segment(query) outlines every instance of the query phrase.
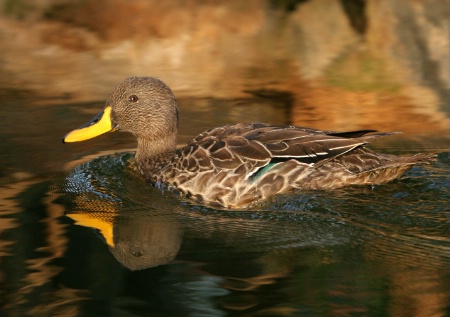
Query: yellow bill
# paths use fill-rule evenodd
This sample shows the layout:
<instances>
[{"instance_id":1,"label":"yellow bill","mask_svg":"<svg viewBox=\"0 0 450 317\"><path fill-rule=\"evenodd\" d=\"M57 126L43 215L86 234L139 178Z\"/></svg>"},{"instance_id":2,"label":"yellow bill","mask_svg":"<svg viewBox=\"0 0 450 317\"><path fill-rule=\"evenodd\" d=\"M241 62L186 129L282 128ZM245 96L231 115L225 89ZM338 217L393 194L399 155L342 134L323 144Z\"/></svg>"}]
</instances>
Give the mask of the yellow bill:
<instances>
[{"instance_id":1,"label":"yellow bill","mask_svg":"<svg viewBox=\"0 0 450 317\"><path fill-rule=\"evenodd\" d=\"M70 142L77 142L82 141L93 138L99 135L103 134L107 132L114 131L114 128L111 119L111 107L107 106L104 110L95 116L94 118L84 125L72 131L65 135L63 139L63 143Z\"/></svg>"}]
</instances>

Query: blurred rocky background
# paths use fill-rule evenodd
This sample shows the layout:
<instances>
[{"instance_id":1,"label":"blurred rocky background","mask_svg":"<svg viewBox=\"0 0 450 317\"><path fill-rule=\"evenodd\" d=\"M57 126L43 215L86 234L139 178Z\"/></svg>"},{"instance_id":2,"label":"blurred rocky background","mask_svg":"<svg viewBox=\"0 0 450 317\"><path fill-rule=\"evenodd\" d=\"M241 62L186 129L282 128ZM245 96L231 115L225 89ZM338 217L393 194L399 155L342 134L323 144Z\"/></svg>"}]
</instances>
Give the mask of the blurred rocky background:
<instances>
[{"instance_id":1,"label":"blurred rocky background","mask_svg":"<svg viewBox=\"0 0 450 317\"><path fill-rule=\"evenodd\" d=\"M399 121L417 123L406 128L420 133L428 131L431 125L436 132L448 130L449 72L449 44L448 1L440 0L232 0L225 1L201 0L0 0L0 88L28 91L54 102L103 100L116 82L127 76L150 75L164 79L179 97L245 98L249 96L266 98L283 98L291 104L290 122L300 125L306 118L318 128L351 129L369 126L382 129L394 129Z\"/></svg>"}]
</instances>

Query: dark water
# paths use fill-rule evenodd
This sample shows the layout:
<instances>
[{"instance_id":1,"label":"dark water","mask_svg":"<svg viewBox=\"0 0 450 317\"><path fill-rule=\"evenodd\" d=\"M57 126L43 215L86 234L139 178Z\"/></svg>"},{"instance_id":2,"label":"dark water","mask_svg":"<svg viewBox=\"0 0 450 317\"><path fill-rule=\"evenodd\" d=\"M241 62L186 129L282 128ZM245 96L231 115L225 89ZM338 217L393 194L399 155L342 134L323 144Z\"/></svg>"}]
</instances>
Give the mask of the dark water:
<instances>
[{"instance_id":1,"label":"dark water","mask_svg":"<svg viewBox=\"0 0 450 317\"><path fill-rule=\"evenodd\" d=\"M9 91L2 96L9 106L1 108L2 118L6 118L0 129L2 160L0 222L0 300L1 316L368 316L446 316L449 310L450 253L448 212L450 155L447 146L447 136L429 135L425 137L397 136L373 145L381 151L394 153L439 152L437 163L415 167L402 178L386 185L294 193L279 196L251 210L233 211L215 210L195 205L168 192L162 192L146 183L128 167L134 142L127 134L109 134L88 142L62 146L60 137L99 110L102 104L30 105L33 96L26 93ZM182 118L180 142L184 142L207 127L228 122L253 121L289 122L288 109L274 101L261 100L259 109L255 100L239 101L204 99L180 99Z\"/></svg>"}]
</instances>

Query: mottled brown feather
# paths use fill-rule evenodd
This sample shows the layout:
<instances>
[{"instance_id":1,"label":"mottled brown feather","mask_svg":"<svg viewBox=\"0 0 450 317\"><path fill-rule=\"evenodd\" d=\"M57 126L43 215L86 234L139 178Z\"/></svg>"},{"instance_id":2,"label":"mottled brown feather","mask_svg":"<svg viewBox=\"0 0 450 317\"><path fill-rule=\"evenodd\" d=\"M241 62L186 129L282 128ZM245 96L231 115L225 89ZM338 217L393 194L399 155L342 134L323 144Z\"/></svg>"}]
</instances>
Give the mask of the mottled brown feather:
<instances>
[{"instance_id":1,"label":"mottled brown feather","mask_svg":"<svg viewBox=\"0 0 450 317\"><path fill-rule=\"evenodd\" d=\"M307 128L287 126L274 126L259 123L228 125L206 131L189 143L183 151L195 157L197 153L185 149L193 146L201 148L206 152L204 165L209 158L209 170L214 171L207 175L203 174L199 176L192 174L191 179L200 181L178 184L178 189L201 195L203 203L213 202L227 208L237 208L279 193L295 189L322 189L337 188L349 185L380 184L396 178L416 163L428 163L432 158L428 155L417 157L401 157L376 153L364 147L371 140L394 133L375 133L371 130L344 132L323 131ZM171 168L187 158L176 155L169 166L161 171L162 178L169 183L175 181L163 176L187 173L187 171L179 170L175 173L167 173ZM256 175L271 162L278 163L261 175Z\"/></svg>"}]
</instances>

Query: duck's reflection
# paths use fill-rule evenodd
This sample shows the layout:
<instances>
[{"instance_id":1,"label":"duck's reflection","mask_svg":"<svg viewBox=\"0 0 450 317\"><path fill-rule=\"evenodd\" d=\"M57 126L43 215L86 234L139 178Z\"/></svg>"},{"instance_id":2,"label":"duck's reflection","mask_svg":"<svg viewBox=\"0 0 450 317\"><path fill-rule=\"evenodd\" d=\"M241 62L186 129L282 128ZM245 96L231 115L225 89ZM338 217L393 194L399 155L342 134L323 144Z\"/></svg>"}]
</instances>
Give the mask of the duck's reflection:
<instances>
[{"instance_id":1,"label":"duck's reflection","mask_svg":"<svg viewBox=\"0 0 450 317\"><path fill-rule=\"evenodd\" d=\"M275 212L253 211L219 211L191 205L177 198L171 193L164 192L147 184L136 175L130 173L128 163L130 155L122 154L103 156L78 166L67 177L64 183L66 216L70 217L78 225L97 229L115 258L126 267L132 270L144 269L172 262L176 257L183 241L183 259L199 261L215 258L227 258L230 254L259 255L275 252L280 249L332 245L348 243L348 230L355 229L327 219L327 215L314 213L309 211L288 213L279 210ZM305 202L298 202L296 196L296 203L301 205ZM290 206L283 200L283 206Z\"/></svg>"},{"instance_id":2,"label":"duck's reflection","mask_svg":"<svg viewBox=\"0 0 450 317\"><path fill-rule=\"evenodd\" d=\"M175 198L171 194L165 195L159 190L148 185L140 178L134 174L131 164L133 156L128 153L119 154L103 156L78 166L70 172L64 184L66 215L78 225L96 229L105 242L116 259L124 266L132 270L137 270L153 267L171 262L176 256L180 248L182 237L182 229L176 216L177 208L174 204Z\"/></svg>"},{"instance_id":3,"label":"duck's reflection","mask_svg":"<svg viewBox=\"0 0 450 317\"><path fill-rule=\"evenodd\" d=\"M95 228L103 237L114 257L124 266L132 270L136 270L148 268L172 262L179 251L182 240L182 230L179 224L175 219L162 215L155 215L149 216L143 213L129 215L117 213L101 213L93 212L91 213L68 213L67 216L73 219L77 225Z\"/></svg>"}]
</instances>

